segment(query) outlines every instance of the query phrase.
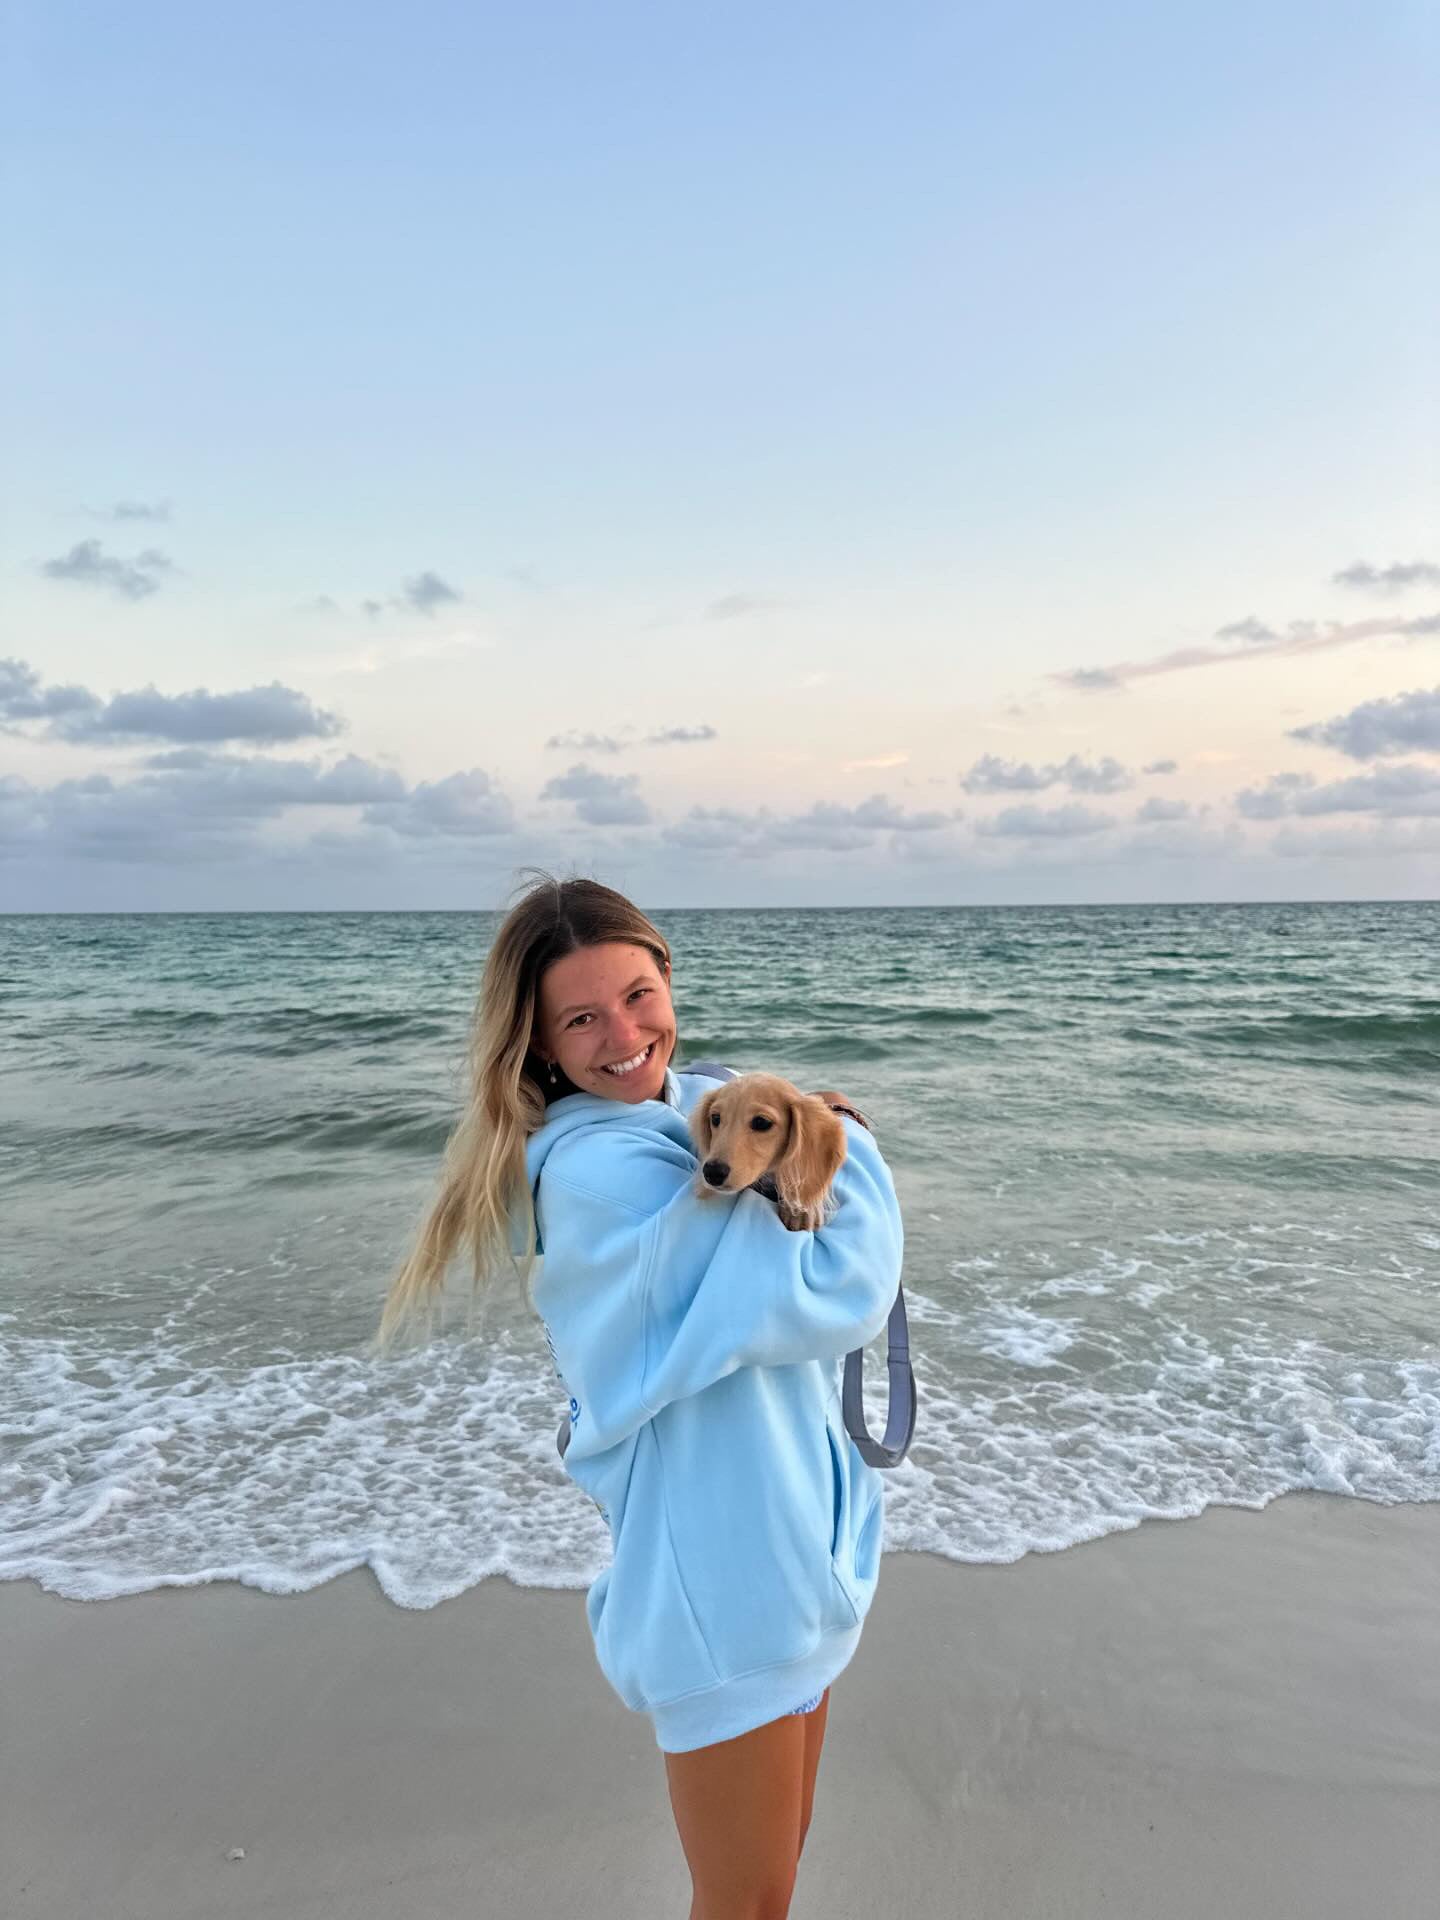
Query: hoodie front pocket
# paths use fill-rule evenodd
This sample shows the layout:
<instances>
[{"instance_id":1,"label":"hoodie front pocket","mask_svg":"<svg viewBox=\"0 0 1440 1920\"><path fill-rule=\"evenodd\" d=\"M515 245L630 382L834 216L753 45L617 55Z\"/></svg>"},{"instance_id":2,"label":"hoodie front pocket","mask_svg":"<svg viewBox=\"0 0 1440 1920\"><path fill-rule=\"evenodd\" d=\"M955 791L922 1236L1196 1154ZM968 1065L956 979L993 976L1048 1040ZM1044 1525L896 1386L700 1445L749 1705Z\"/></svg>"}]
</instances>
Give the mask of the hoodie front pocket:
<instances>
[{"instance_id":1,"label":"hoodie front pocket","mask_svg":"<svg viewBox=\"0 0 1440 1920\"><path fill-rule=\"evenodd\" d=\"M846 1442L837 1432L832 1415L827 1410L826 1427L832 1478L832 1521L830 1556L832 1576L848 1610L846 1625L858 1621L861 1615L843 1562L848 1558L850 1486Z\"/></svg>"},{"instance_id":2,"label":"hoodie front pocket","mask_svg":"<svg viewBox=\"0 0 1440 1920\"><path fill-rule=\"evenodd\" d=\"M597 1660L620 1699L634 1711L717 1684L721 1677L693 1609L683 1576L667 1534L658 1534L643 1545L626 1538L612 1564L599 1607L589 1610Z\"/></svg>"},{"instance_id":3,"label":"hoodie front pocket","mask_svg":"<svg viewBox=\"0 0 1440 1920\"><path fill-rule=\"evenodd\" d=\"M842 1452L831 1420L827 1413L826 1430L831 1465L832 1511L830 1549L832 1561L837 1551L842 1537L846 1481Z\"/></svg>"}]
</instances>

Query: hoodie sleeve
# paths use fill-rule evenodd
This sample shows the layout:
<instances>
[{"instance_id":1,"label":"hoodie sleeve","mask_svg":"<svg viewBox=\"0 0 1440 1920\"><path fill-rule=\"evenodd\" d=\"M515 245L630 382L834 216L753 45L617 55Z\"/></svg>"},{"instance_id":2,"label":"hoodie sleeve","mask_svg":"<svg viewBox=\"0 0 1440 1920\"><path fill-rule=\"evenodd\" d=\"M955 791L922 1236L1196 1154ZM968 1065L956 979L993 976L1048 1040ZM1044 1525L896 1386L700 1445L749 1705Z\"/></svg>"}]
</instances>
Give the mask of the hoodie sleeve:
<instances>
[{"instance_id":1,"label":"hoodie sleeve","mask_svg":"<svg viewBox=\"0 0 1440 1920\"><path fill-rule=\"evenodd\" d=\"M834 1217L819 1230L792 1232L784 1227L773 1204L754 1192L710 1196L695 1192L695 1154L660 1132L607 1128L591 1134L582 1151L554 1154L541 1182L546 1268L571 1275L561 1345L566 1378L584 1405L577 1379L584 1379L595 1420L595 1444L609 1444L669 1403L702 1390L743 1366L789 1364L841 1356L875 1336L885 1326L900 1280L904 1233L892 1177L869 1131L846 1118L847 1157L836 1177Z\"/></svg>"}]
</instances>

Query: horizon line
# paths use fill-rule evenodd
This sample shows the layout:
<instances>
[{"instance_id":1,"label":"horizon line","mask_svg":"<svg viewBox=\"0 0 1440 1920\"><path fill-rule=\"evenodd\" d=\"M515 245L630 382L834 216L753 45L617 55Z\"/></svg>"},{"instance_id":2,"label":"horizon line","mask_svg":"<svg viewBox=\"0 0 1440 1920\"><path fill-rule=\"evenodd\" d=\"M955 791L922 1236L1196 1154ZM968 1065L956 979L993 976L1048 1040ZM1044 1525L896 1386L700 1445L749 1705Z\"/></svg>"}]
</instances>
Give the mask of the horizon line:
<instances>
[{"instance_id":1,"label":"horizon line","mask_svg":"<svg viewBox=\"0 0 1440 1920\"><path fill-rule=\"evenodd\" d=\"M1084 909L1109 911L1154 908L1365 906L1440 906L1440 895L1248 899L1164 899L1125 901L1060 900L1046 901L963 901L943 903L840 903L825 905L653 906L643 910L656 913L779 913L1008 911L1047 911ZM220 908L67 908L0 911L0 919L79 917L349 917L365 914L405 914L504 915L509 907L474 907Z\"/></svg>"}]
</instances>

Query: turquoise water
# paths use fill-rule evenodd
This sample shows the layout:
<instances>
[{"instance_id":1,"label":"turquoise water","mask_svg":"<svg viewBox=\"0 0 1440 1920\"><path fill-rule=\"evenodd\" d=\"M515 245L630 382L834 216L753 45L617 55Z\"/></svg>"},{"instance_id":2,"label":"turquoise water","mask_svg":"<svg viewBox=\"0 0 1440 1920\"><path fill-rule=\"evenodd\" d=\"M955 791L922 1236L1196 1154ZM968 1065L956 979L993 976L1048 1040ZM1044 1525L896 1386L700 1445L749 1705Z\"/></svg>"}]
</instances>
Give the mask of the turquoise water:
<instances>
[{"instance_id":1,"label":"turquoise water","mask_svg":"<svg viewBox=\"0 0 1440 1920\"><path fill-rule=\"evenodd\" d=\"M675 952L680 1061L708 1056L841 1089L866 1108L894 1170L907 1225L906 1286L921 1401L914 1451L887 1480L887 1547L1002 1562L1218 1502L1256 1506L1301 1486L1388 1502L1440 1496L1440 906L1331 906L658 912ZM363 1355L387 1282L421 1212L461 1096L465 1029L495 914L27 917L0 918L0 1568L79 1598L229 1577L283 1592L368 1564L395 1602L425 1607L498 1571L525 1585L584 1586L609 1559L609 1535L553 1455L561 1397L539 1329L508 1284L472 1329L460 1309L434 1345L378 1364ZM877 1397L885 1377L878 1344L867 1371Z\"/></svg>"}]
</instances>

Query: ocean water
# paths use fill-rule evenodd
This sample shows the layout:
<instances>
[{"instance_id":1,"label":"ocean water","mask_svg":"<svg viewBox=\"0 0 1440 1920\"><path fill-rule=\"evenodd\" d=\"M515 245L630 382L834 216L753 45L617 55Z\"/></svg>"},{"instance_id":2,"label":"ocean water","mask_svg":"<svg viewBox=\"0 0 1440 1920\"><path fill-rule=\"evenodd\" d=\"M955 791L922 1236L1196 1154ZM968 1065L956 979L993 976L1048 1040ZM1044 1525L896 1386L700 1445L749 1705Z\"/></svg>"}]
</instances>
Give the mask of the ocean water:
<instances>
[{"instance_id":1,"label":"ocean water","mask_svg":"<svg viewBox=\"0 0 1440 1920\"><path fill-rule=\"evenodd\" d=\"M845 1091L871 1115L900 1192L920 1418L910 1459L887 1477L886 1547L999 1563L1220 1503L1258 1508L1292 1488L1388 1503L1440 1498L1440 905L655 912L676 953L677 1062L709 1056ZM498 1572L523 1585L585 1586L609 1560L604 1522L559 1467L553 1436L564 1406L540 1329L509 1280L471 1317L461 1268L448 1325L429 1346L378 1362L364 1355L387 1283L425 1206L462 1093L465 1031L496 914L0 917L0 1573L83 1599L228 1578L287 1593L366 1565L396 1604L425 1608ZM871 1430L883 1423L883 1340L867 1362Z\"/></svg>"}]
</instances>

